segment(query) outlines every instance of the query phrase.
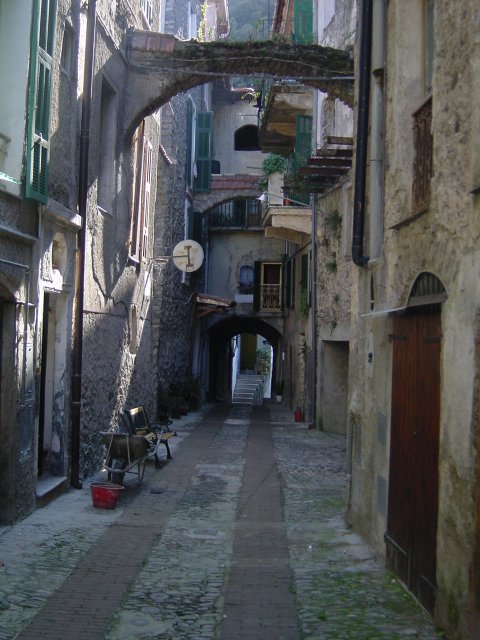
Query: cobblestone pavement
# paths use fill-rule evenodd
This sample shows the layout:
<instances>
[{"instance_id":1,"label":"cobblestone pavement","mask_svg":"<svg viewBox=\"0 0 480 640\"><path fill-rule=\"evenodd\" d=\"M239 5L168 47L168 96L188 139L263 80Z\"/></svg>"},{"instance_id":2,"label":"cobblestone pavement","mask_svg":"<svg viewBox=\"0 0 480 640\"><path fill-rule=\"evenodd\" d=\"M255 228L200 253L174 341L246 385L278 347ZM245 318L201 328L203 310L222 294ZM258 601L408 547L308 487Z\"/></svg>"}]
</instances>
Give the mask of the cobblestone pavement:
<instances>
[{"instance_id":1,"label":"cobblestone pavement","mask_svg":"<svg viewBox=\"0 0 480 640\"><path fill-rule=\"evenodd\" d=\"M211 431L201 455L193 461L181 490L165 483L173 471L182 474L182 454L187 458L187 444L202 433L205 413L191 414L174 425L179 437L171 441L174 459L159 471L149 464L142 488L128 487L114 512L92 508L88 482L82 490L69 492L13 527L0 529L0 640L29 636L24 631L45 612L91 552L100 545L102 537L120 526L127 527L142 545L142 522L146 530L155 526L143 563L134 569L105 630L88 636L106 640L218 640L225 617L225 596L231 569L236 530L237 507L243 484L250 420L260 420L271 430L282 499L292 582L289 587L296 600L297 624L301 640L365 640L414 638L432 640L444 637L434 630L428 615L379 564L363 541L346 527L343 518L348 477L343 437L310 430L293 421L293 413L273 404L259 416L255 409L234 406ZM68 624L68 619L51 621L52 632L42 631L45 639L62 637L61 626ZM275 635L245 632L245 640L276 639ZM153 499L158 499L158 512L147 511ZM119 548L117 570L121 572L122 552ZM86 637L72 629L68 637ZM173 493L172 499L167 510L167 495ZM100 597L92 589L91 600ZM53 625L61 628L54 635Z\"/></svg>"}]
</instances>

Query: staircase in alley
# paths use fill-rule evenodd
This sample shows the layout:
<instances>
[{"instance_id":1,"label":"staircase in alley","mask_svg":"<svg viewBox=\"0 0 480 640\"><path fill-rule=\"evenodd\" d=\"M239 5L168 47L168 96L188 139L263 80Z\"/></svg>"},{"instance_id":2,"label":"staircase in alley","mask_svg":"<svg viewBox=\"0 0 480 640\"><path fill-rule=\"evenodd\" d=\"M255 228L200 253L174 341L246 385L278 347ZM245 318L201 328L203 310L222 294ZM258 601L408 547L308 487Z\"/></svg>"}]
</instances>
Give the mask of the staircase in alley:
<instances>
[{"instance_id":1,"label":"staircase in alley","mask_svg":"<svg viewBox=\"0 0 480 640\"><path fill-rule=\"evenodd\" d=\"M244 374L238 374L235 385L232 403L235 404L242 404L254 406L258 406L263 404L264 390L264 377L260 375Z\"/></svg>"}]
</instances>

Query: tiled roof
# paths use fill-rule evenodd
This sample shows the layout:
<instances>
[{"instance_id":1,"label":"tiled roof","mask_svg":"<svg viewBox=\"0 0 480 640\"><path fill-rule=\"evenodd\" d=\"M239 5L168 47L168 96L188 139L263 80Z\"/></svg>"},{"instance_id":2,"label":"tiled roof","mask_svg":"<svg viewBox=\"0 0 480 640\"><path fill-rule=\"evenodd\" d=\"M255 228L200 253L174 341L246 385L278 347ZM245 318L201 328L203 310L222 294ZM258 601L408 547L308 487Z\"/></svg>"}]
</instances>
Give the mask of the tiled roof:
<instances>
[{"instance_id":1,"label":"tiled roof","mask_svg":"<svg viewBox=\"0 0 480 640\"><path fill-rule=\"evenodd\" d=\"M212 175L211 180L211 190L233 190L246 189L244 190L260 189L260 176L242 175Z\"/></svg>"}]
</instances>

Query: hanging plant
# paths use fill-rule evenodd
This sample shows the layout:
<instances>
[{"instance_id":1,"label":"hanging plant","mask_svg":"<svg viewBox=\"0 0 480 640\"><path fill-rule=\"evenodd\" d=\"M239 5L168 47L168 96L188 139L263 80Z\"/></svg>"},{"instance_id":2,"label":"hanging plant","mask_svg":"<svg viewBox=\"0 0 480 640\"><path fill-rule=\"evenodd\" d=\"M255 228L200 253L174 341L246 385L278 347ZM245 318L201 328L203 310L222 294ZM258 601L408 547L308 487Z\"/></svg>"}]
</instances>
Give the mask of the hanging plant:
<instances>
[{"instance_id":1,"label":"hanging plant","mask_svg":"<svg viewBox=\"0 0 480 640\"><path fill-rule=\"evenodd\" d=\"M286 159L282 156L278 154L269 154L263 161L262 166L264 173L268 176L274 173L279 172L284 172L286 167Z\"/></svg>"}]
</instances>

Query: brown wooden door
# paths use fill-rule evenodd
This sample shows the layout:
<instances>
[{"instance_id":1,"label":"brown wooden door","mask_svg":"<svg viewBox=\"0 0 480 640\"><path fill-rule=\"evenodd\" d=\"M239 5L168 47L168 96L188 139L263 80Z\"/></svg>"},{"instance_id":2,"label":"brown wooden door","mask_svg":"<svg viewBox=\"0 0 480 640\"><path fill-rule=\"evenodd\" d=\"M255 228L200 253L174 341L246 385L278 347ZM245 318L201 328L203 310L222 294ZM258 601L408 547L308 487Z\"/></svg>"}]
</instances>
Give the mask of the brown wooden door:
<instances>
[{"instance_id":1,"label":"brown wooden door","mask_svg":"<svg viewBox=\"0 0 480 640\"><path fill-rule=\"evenodd\" d=\"M438 448L439 442L441 317L438 310L396 317L393 338L393 357L389 501L386 541L387 545L387 564L397 574L428 609L433 610L435 597L436 543L438 505Z\"/></svg>"}]
</instances>

